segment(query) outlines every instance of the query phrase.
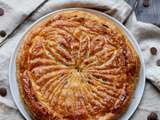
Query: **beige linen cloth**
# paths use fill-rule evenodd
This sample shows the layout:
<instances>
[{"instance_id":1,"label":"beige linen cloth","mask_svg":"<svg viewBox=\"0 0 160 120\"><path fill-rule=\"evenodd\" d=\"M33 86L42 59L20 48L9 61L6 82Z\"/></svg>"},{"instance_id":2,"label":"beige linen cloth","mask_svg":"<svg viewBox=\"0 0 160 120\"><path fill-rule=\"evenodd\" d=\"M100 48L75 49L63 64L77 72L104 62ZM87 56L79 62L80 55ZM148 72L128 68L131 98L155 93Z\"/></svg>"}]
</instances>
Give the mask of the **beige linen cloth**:
<instances>
[{"instance_id":1,"label":"beige linen cloth","mask_svg":"<svg viewBox=\"0 0 160 120\"><path fill-rule=\"evenodd\" d=\"M97 9L101 10L107 14L111 15L120 21L123 22L126 18L131 10L130 6L122 0L0 0L0 8L3 8L5 12L3 16L0 16L0 30L5 30L8 35L4 38L0 37L0 41L7 38L7 42L0 48L0 86L7 88L7 97L0 97L0 120L21 120L25 119L20 115L10 93L8 79L8 70L10 57L14 50L18 41L19 41L27 27L39 18L44 15L55 10L67 7L84 7ZM151 24L148 24L137 21L134 13L133 13L126 24L126 26L133 34L137 40L143 52L144 57L146 66L146 76L149 80L147 82L145 89L144 95L140 104L137 110L133 116L132 116L131 120L146 120L149 113L153 111L157 113L160 118L160 91L159 93L160 87L160 67L156 65L156 61L160 58L160 28L157 27ZM150 54L150 47L156 47L158 51L158 55L154 56ZM21 26L18 29L17 26ZM153 85L149 84L152 83Z\"/></svg>"}]
</instances>

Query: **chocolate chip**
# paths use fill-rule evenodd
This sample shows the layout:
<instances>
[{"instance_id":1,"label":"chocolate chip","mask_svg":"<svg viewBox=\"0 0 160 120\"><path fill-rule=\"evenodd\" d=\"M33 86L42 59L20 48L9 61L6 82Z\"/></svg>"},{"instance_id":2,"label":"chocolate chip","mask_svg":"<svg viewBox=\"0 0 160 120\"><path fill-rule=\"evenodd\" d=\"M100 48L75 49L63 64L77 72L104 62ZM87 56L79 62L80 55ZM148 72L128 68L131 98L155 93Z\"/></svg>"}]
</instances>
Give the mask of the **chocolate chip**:
<instances>
[{"instance_id":1,"label":"chocolate chip","mask_svg":"<svg viewBox=\"0 0 160 120\"><path fill-rule=\"evenodd\" d=\"M7 92L6 88L2 87L1 89L0 87L0 95L4 97L5 95L6 97Z\"/></svg>"},{"instance_id":2,"label":"chocolate chip","mask_svg":"<svg viewBox=\"0 0 160 120\"><path fill-rule=\"evenodd\" d=\"M149 116L148 114L147 120L158 120L158 116L155 112L151 112Z\"/></svg>"},{"instance_id":3,"label":"chocolate chip","mask_svg":"<svg viewBox=\"0 0 160 120\"><path fill-rule=\"evenodd\" d=\"M0 32L0 36L3 37L5 37L6 36L6 32L2 30Z\"/></svg>"},{"instance_id":4,"label":"chocolate chip","mask_svg":"<svg viewBox=\"0 0 160 120\"><path fill-rule=\"evenodd\" d=\"M157 53L157 49L155 47L151 47L150 50L150 51L152 55L156 55Z\"/></svg>"},{"instance_id":5,"label":"chocolate chip","mask_svg":"<svg viewBox=\"0 0 160 120\"><path fill-rule=\"evenodd\" d=\"M158 60L157 61L157 66L160 66L160 59Z\"/></svg>"},{"instance_id":6,"label":"chocolate chip","mask_svg":"<svg viewBox=\"0 0 160 120\"><path fill-rule=\"evenodd\" d=\"M0 16L4 15L4 11L1 7L0 10Z\"/></svg>"},{"instance_id":7,"label":"chocolate chip","mask_svg":"<svg viewBox=\"0 0 160 120\"><path fill-rule=\"evenodd\" d=\"M143 0L143 6L145 7L149 7L149 0Z\"/></svg>"}]
</instances>

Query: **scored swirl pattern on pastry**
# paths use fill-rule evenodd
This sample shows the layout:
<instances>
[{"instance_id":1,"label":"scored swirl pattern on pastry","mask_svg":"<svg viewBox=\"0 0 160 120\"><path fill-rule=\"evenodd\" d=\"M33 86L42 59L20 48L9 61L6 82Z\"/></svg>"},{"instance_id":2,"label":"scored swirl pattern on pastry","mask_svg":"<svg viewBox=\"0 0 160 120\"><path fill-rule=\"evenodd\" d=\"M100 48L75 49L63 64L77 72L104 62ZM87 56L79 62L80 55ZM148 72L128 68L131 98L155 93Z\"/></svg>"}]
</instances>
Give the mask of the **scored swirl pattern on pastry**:
<instances>
[{"instance_id":1,"label":"scored swirl pattern on pastry","mask_svg":"<svg viewBox=\"0 0 160 120\"><path fill-rule=\"evenodd\" d=\"M22 78L26 83L24 93L26 92L26 97L28 93L32 94L41 105L45 109L47 108L55 118L52 119L81 120L96 120L110 113L120 113L123 108L129 103L132 94L131 92L134 88L136 70L138 69L137 65L137 58L133 55L133 51L128 44L124 35L118 33L113 26L107 23L104 23L97 21L98 17L96 15L94 19L89 18L90 14L86 12L86 16L83 16L85 12L79 12L79 14L74 12L61 14L55 15L41 26L36 28L36 32L31 32L32 35L27 42L27 52L23 52L23 56L25 53L25 62L20 54L21 62L25 63L25 66L21 67ZM30 106L29 99L30 101L34 98L28 97L28 101L24 100ZM27 91L32 90L32 93Z\"/></svg>"}]
</instances>

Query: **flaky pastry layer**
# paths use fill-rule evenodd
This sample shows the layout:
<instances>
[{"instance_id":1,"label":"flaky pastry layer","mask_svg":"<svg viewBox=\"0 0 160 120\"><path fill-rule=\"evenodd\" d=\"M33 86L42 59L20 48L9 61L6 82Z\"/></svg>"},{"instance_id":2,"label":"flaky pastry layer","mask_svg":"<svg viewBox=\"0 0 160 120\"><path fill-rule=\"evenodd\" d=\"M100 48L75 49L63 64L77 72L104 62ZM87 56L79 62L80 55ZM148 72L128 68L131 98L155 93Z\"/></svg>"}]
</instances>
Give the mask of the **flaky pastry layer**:
<instances>
[{"instance_id":1,"label":"flaky pastry layer","mask_svg":"<svg viewBox=\"0 0 160 120\"><path fill-rule=\"evenodd\" d=\"M78 10L69 10L63 11L51 15L40 22L36 25L25 35L16 59L16 72L22 99L31 116L36 120L113 120L118 119L121 114L126 111L127 108L130 103L137 81L139 77L140 65L139 57L131 44L120 28L110 20L104 17L96 15L92 13Z\"/></svg>"}]
</instances>

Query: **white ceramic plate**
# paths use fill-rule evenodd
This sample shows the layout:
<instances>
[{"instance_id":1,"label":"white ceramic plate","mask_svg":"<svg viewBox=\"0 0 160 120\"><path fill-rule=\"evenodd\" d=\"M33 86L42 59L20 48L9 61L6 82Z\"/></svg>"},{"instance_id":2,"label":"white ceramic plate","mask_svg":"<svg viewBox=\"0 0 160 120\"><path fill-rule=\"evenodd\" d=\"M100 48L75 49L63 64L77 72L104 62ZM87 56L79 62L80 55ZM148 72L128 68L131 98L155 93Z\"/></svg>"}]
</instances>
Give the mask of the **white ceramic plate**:
<instances>
[{"instance_id":1,"label":"white ceramic plate","mask_svg":"<svg viewBox=\"0 0 160 120\"><path fill-rule=\"evenodd\" d=\"M125 26L124 26L117 20L108 15L101 12L89 9L79 8L67 8L69 9L64 9L52 12L52 13L46 15L38 20L33 24L29 27L25 33L29 31L32 27L33 26L50 15L54 14L61 11L68 10L78 10L86 11L99 15L104 16L111 20L121 28L128 38L136 50L140 58L141 64L140 74L139 81L136 88L132 101L129 107L125 113L123 114L119 120L128 120L136 110L137 106L138 108L138 104L139 104L143 94L145 85L145 73L144 62L143 60L141 51L138 44L136 40L133 36L127 29ZM16 105L21 113L24 117L25 119L30 120L31 120L31 118L30 116L24 107L24 106L21 100L19 91L18 84L16 78L16 58L17 52L20 46L22 39L21 39L19 43L18 43L16 48L11 58L9 68L9 82L12 95Z\"/></svg>"}]
</instances>

